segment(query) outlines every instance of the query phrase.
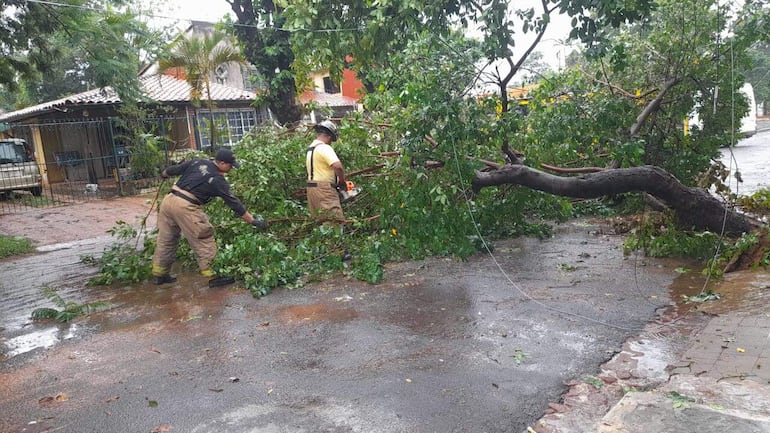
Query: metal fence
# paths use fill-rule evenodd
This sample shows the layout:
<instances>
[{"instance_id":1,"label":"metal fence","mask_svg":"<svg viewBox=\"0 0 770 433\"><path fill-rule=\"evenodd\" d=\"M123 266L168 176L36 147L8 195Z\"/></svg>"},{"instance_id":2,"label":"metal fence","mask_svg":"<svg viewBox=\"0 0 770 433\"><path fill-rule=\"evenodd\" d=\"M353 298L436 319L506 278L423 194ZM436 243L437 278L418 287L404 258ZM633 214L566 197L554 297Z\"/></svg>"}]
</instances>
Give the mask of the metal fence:
<instances>
[{"instance_id":1,"label":"metal fence","mask_svg":"<svg viewBox=\"0 0 770 433\"><path fill-rule=\"evenodd\" d=\"M173 141L171 133L183 119L171 116L136 119L121 119L114 117L90 117L86 120L63 120L32 124L26 123L10 124L10 136L25 140L28 145L44 143L31 150L35 152L39 170L44 179L41 187L29 187L28 183L18 182L14 174L9 174L14 168L6 163L0 181L0 215L27 211L32 208L51 207L118 196L140 194L156 187L160 182L158 176L163 165L167 165L177 149L190 150L189 135L185 135L181 142ZM9 189L22 184L27 190Z\"/></svg>"},{"instance_id":2,"label":"metal fence","mask_svg":"<svg viewBox=\"0 0 770 433\"><path fill-rule=\"evenodd\" d=\"M89 200L96 200L123 195L132 195L147 192L158 186L161 167L183 158L186 153L195 150L209 150L208 126L197 117L192 120L184 113L165 114L134 118L98 116L90 112L87 118L50 120L39 123L9 123L1 133L7 137L25 140L37 157L40 172L44 178L42 188L29 186L29 182L10 184L24 186L28 190L10 190L9 184L0 183L0 215L24 211L33 208L57 206ZM248 132L266 119L253 109L228 109L216 113L217 144L229 146L237 142ZM0 177L14 183L14 175L6 173ZM201 115L204 121L207 115Z\"/></svg>"},{"instance_id":3,"label":"metal fence","mask_svg":"<svg viewBox=\"0 0 770 433\"><path fill-rule=\"evenodd\" d=\"M161 179L157 177L134 178L127 167L116 166L114 156L71 159L57 158L57 161L40 166L41 171L63 173L63 180L43 186L40 195L34 195L38 191L20 190L0 192L0 215L27 211L36 208L53 207L72 204L85 201L98 200L119 196L141 194L154 190L160 183Z\"/></svg>"}]
</instances>

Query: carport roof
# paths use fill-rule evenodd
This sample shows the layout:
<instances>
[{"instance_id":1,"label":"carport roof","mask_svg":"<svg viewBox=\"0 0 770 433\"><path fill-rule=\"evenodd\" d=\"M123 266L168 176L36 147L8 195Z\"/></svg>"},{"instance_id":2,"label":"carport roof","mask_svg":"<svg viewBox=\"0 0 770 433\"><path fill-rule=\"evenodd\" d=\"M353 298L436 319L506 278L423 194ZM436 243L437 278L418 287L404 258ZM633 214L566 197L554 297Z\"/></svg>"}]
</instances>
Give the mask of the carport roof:
<instances>
[{"instance_id":1,"label":"carport roof","mask_svg":"<svg viewBox=\"0 0 770 433\"><path fill-rule=\"evenodd\" d=\"M121 99L112 87L106 87L87 91L11 112L0 114L0 122L8 122L23 119L56 110L60 110L67 107L83 105L112 105L120 103ZM191 102L190 94L191 86L185 81L166 75L152 75L139 78L141 91L148 99L162 103L180 103ZM258 95L252 92L216 83L211 83L211 99L215 101L254 101Z\"/></svg>"}]
</instances>

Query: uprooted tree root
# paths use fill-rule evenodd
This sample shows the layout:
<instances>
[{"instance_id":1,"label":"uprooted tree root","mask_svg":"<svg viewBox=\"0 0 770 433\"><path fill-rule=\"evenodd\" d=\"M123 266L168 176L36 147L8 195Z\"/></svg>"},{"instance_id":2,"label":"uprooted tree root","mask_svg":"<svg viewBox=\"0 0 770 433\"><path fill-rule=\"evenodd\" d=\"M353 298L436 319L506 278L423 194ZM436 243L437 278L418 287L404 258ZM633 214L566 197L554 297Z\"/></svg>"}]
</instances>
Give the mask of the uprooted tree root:
<instances>
[{"instance_id":1,"label":"uprooted tree root","mask_svg":"<svg viewBox=\"0 0 770 433\"><path fill-rule=\"evenodd\" d=\"M754 232L756 236L757 242L752 244L742 252L737 252L727 263L724 269L725 273L742 270L756 269L760 267L764 268L770 265L770 228L766 227L762 227Z\"/></svg>"}]
</instances>

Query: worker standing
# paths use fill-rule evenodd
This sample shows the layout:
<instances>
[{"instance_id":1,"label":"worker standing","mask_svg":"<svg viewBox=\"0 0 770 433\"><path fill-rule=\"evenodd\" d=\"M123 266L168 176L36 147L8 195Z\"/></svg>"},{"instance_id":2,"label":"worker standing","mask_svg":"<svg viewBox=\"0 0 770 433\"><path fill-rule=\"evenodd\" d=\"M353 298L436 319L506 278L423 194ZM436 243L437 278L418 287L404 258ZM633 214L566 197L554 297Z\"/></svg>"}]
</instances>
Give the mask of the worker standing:
<instances>
[{"instance_id":1,"label":"worker standing","mask_svg":"<svg viewBox=\"0 0 770 433\"><path fill-rule=\"evenodd\" d=\"M249 212L238 198L234 196L224 175L234 168L238 168L239 164L231 150L223 147L217 153L214 160L195 159L167 167L162 173L163 178L181 175L161 204L157 220L158 230L156 249L153 258L152 272L155 284L173 283L177 279L170 274L170 268L175 259L180 235L185 237L194 253L201 273L205 277L209 278L209 287L215 287L234 283L234 278L215 274L211 267L217 252L214 230L202 206L216 197L221 197L229 208L246 222L259 229L267 229L267 223L260 215L254 216Z\"/></svg>"},{"instance_id":2,"label":"worker standing","mask_svg":"<svg viewBox=\"0 0 770 433\"><path fill-rule=\"evenodd\" d=\"M307 183L307 196L309 209L312 217L324 220L331 220L341 223L345 221L337 188L341 185L345 185L346 181L344 169L342 164L331 144L338 139L338 135L336 125L328 119L313 127L317 134L315 139L308 148L306 157Z\"/></svg>"},{"instance_id":3,"label":"worker standing","mask_svg":"<svg viewBox=\"0 0 770 433\"><path fill-rule=\"evenodd\" d=\"M307 150L306 158L307 186L306 190L309 210L312 217L322 221L335 221L344 229L345 218L342 208L338 188L346 188L347 183L344 169L342 164L331 144L339 138L336 126L332 121L326 120L314 126L316 137ZM346 250L341 254L342 260L350 260L352 255Z\"/></svg>"}]
</instances>

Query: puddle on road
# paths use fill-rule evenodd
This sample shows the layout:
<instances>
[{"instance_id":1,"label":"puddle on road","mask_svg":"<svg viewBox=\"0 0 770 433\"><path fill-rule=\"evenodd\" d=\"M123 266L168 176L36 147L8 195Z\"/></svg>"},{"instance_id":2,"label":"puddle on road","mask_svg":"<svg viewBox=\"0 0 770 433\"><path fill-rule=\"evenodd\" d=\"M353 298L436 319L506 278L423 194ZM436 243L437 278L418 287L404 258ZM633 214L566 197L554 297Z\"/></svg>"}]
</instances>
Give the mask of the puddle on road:
<instances>
[{"instance_id":1,"label":"puddle on road","mask_svg":"<svg viewBox=\"0 0 770 433\"><path fill-rule=\"evenodd\" d=\"M770 303L770 274L762 270L736 271L725 275L724 279L714 284L711 290L720 296L719 300L701 303L698 307L699 311L710 314L725 314L729 312L738 310L744 312L767 312L766 306Z\"/></svg>"},{"instance_id":2,"label":"puddle on road","mask_svg":"<svg viewBox=\"0 0 770 433\"><path fill-rule=\"evenodd\" d=\"M99 328L105 330L113 329L129 325L145 324L151 322L182 322L215 314L221 311L227 297L237 285L218 288L208 288L206 279L194 273L179 274L175 283L158 286L149 281L130 286L118 287L105 286L95 290L93 295L109 302L114 306L113 311L96 315L92 318Z\"/></svg>"},{"instance_id":3,"label":"puddle on road","mask_svg":"<svg viewBox=\"0 0 770 433\"><path fill-rule=\"evenodd\" d=\"M62 341L73 338L79 331L78 325L46 326L9 339L3 342L5 346L4 357L9 358L23 354L39 348L49 348Z\"/></svg>"},{"instance_id":4,"label":"puddle on road","mask_svg":"<svg viewBox=\"0 0 770 433\"><path fill-rule=\"evenodd\" d=\"M60 293L67 302L107 302L113 306L106 311L75 319L88 325L82 326L73 323L62 324L51 321L33 322L30 316L33 309L42 306L50 306L42 295L32 295L17 300L18 304L14 308L14 317L6 317L0 327L0 360L8 359L38 349L49 348L65 340L83 336L95 330L105 331L154 322L174 324L218 314L222 309L228 294L232 293L229 287L209 289L205 279L193 273L178 275L178 281L172 284L157 286L148 281L130 286L107 286L83 287L76 290L68 289Z\"/></svg>"},{"instance_id":5,"label":"puddle on road","mask_svg":"<svg viewBox=\"0 0 770 433\"><path fill-rule=\"evenodd\" d=\"M748 311L754 308L764 312L764 308L770 301L770 273L760 270L737 271L726 274L722 279L706 281L705 276L694 270L677 277L669 288L670 296L675 305L666 311L665 316L673 320L678 319L690 313L699 312L711 314L722 314L737 310ZM719 299L700 302L696 301L698 295L706 294L710 292L717 294Z\"/></svg>"},{"instance_id":6,"label":"puddle on road","mask_svg":"<svg viewBox=\"0 0 770 433\"><path fill-rule=\"evenodd\" d=\"M352 309L342 309L326 304L313 304L309 305L292 305L280 309L280 317L290 323L297 321L306 321L340 323L350 321L358 317L358 313Z\"/></svg>"},{"instance_id":7,"label":"puddle on road","mask_svg":"<svg viewBox=\"0 0 770 433\"><path fill-rule=\"evenodd\" d=\"M707 284L706 278L700 271L703 265L694 264L688 268L688 271L681 274L675 278L669 287L670 300L674 303L663 314L665 322L676 321L697 309L697 304L687 301L690 297L698 295L703 291ZM713 286L713 280L708 284Z\"/></svg>"}]
</instances>

